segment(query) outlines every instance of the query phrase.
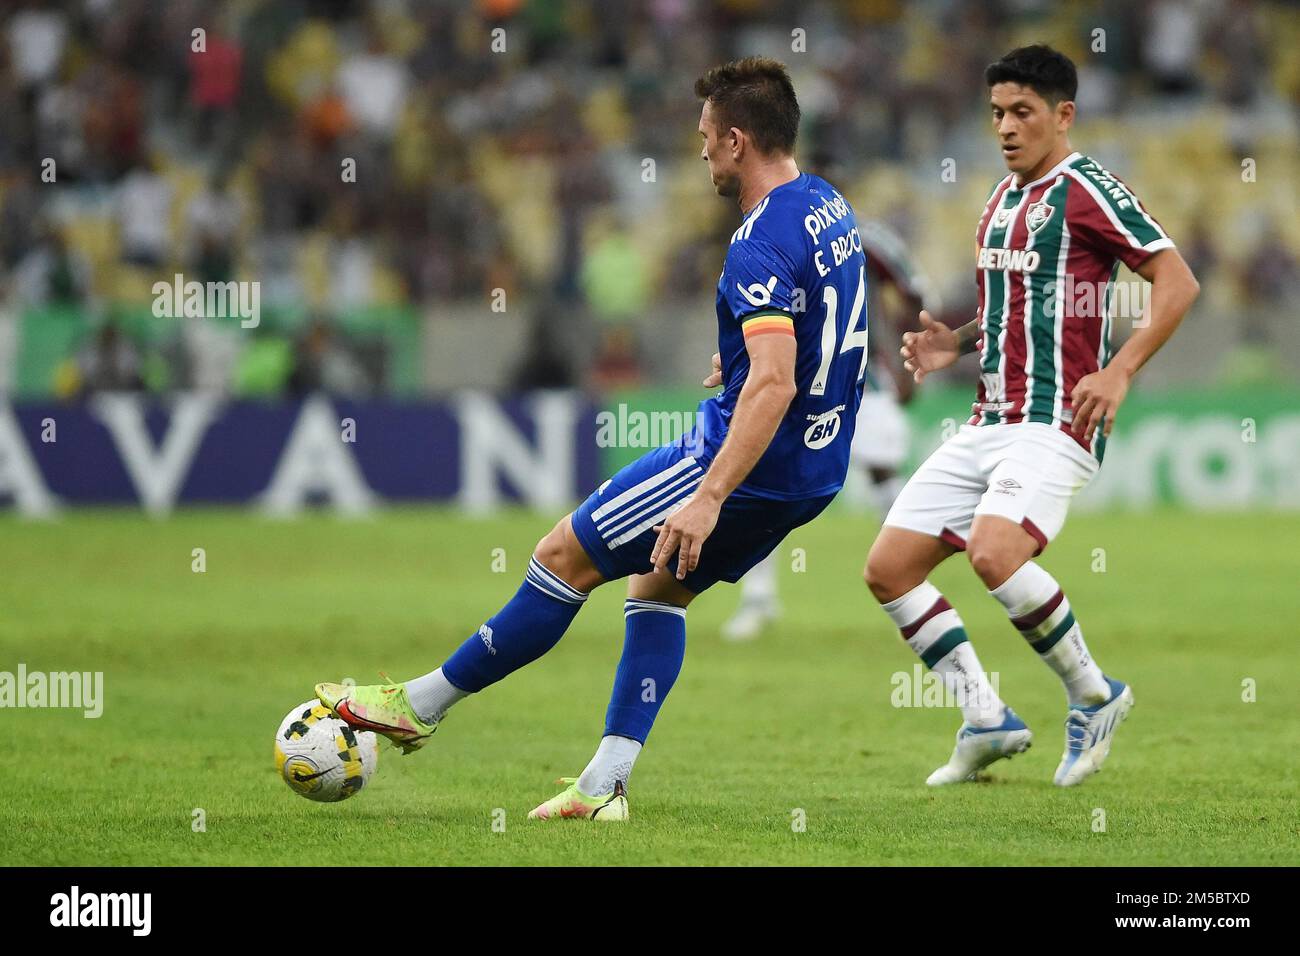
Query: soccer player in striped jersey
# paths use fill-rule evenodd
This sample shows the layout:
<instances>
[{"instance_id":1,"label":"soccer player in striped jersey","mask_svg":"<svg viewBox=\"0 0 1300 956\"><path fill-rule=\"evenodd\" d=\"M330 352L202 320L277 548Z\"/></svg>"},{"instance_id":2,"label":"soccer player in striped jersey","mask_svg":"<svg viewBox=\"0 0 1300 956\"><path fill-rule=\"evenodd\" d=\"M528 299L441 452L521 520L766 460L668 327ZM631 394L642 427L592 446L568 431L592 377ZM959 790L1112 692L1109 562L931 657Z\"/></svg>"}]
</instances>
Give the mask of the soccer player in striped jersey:
<instances>
[{"instance_id":1,"label":"soccer player in striped jersey","mask_svg":"<svg viewBox=\"0 0 1300 956\"><path fill-rule=\"evenodd\" d=\"M1042 45L1016 49L986 68L993 125L1009 175L994 187L978 224L975 255L980 302L975 320L954 331L921 314L922 331L904 335L904 364L918 382L967 353L979 352L982 372L972 415L914 474L900 494L868 556L865 580L912 650L956 693L964 718L951 759L927 779L931 786L965 781L990 763L1028 748L1032 733L990 686L956 611L927 579L937 564L964 549L973 569L1035 652L1063 681L1067 698L1065 748L1053 781L1060 786L1075 785L1102 766L1117 728L1134 703L1131 689L1102 670L1085 645L1081 625L1057 581L1034 560L1062 528L1071 499L1097 472L1110 433L1134 375L1174 333L1200 288L1171 240L1126 184L1070 145L1078 77L1070 59ZM1113 280L1121 262L1152 283L1149 308L1124 346L1112 355L1109 310Z\"/></svg>"},{"instance_id":2,"label":"soccer player in striped jersey","mask_svg":"<svg viewBox=\"0 0 1300 956\"><path fill-rule=\"evenodd\" d=\"M841 193L820 177L800 172L793 157L800 110L785 66L771 59L749 58L712 69L699 79L701 153L718 194L738 201L743 218L730 243L717 290L718 355L705 385L723 390L700 404L696 429L669 445L653 450L614 475L538 543L520 589L436 670L404 684L350 686L325 682L315 688L322 703L351 725L381 733L408 752L425 745L450 707L542 656L559 641L595 586L628 577L624 645L598 750L582 774L529 814L534 819L626 820L628 775L683 664L687 607L695 596L719 581L735 582L776 547L789 531L815 518L843 486L867 360L866 265L853 211Z\"/></svg>"}]
</instances>

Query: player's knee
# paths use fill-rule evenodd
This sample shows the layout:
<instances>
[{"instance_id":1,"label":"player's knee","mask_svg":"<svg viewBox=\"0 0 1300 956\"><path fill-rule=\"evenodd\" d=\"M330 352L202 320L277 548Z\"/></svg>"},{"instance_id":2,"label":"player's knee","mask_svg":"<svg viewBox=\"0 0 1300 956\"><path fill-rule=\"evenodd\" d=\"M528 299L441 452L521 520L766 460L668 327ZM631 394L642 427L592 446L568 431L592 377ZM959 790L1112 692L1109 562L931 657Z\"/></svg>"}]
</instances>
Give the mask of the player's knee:
<instances>
[{"instance_id":1,"label":"player's knee","mask_svg":"<svg viewBox=\"0 0 1300 956\"><path fill-rule=\"evenodd\" d=\"M975 535L967 544L967 558L976 574L990 590L1000 586L1017 568L1022 561L1019 556L1011 553L996 541Z\"/></svg>"},{"instance_id":2,"label":"player's knee","mask_svg":"<svg viewBox=\"0 0 1300 956\"><path fill-rule=\"evenodd\" d=\"M907 589L899 590L902 585L899 564L882 550L874 547L869 553L863 574L864 581L876 599L883 604L901 597Z\"/></svg>"},{"instance_id":3,"label":"player's knee","mask_svg":"<svg viewBox=\"0 0 1300 956\"><path fill-rule=\"evenodd\" d=\"M576 535L571 529L569 516L565 516L547 535L539 540L533 552L533 557L547 569L569 585L583 592L588 592L604 581L592 565Z\"/></svg>"},{"instance_id":4,"label":"player's knee","mask_svg":"<svg viewBox=\"0 0 1300 956\"><path fill-rule=\"evenodd\" d=\"M566 519L560 522L538 542L533 552L533 556L536 560L553 573L567 581L574 571L574 547L580 547L572 535L566 533Z\"/></svg>"},{"instance_id":5,"label":"player's knee","mask_svg":"<svg viewBox=\"0 0 1300 956\"><path fill-rule=\"evenodd\" d=\"M533 551L533 557L549 569L554 571L561 562L564 550L563 531L562 524L558 524L538 541Z\"/></svg>"}]
</instances>

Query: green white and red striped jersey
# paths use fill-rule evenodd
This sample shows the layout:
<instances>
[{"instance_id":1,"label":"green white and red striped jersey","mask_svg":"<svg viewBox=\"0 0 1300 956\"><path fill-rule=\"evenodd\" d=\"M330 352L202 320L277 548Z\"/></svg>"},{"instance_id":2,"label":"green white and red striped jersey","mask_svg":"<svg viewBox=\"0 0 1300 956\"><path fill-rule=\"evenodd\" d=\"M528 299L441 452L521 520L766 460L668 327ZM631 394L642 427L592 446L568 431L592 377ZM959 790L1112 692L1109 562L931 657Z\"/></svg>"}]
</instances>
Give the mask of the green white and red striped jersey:
<instances>
[{"instance_id":1,"label":"green white and red striped jersey","mask_svg":"<svg viewBox=\"0 0 1300 956\"><path fill-rule=\"evenodd\" d=\"M1073 417L1070 396L1079 380L1109 363L1112 287L1121 262L1135 270L1153 253L1175 245L1126 185L1087 156L1074 152L1041 178L1018 186L1010 175L994 188L979 222L977 262L981 343L981 378L970 424L1048 423L1070 433ZM1101 459L1105 441L1099 428L1091 443L1075 440Z\"/></svg>"}]
</instances>

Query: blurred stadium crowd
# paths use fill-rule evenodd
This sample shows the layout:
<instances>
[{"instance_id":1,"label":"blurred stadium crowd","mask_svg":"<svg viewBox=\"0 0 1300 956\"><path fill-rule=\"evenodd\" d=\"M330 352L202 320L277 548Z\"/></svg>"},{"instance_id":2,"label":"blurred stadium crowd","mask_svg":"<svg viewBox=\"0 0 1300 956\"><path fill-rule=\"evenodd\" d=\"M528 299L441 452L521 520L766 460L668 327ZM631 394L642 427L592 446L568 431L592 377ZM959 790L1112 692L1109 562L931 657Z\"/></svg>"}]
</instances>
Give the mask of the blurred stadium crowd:
<instances>
[{"instance_id":1,"label":"blurred stadium crowd","mask_svg":"<svg viewBox=\"0 0 1300 956\"><path fill-rule=\"evenodd\" d=\"M1300 180L1300 19L1294 5L1243 0L957 0L809 2L748 0L228 0L7 0L0 12L0 394L76 396L97 389L215 388L243 395L295 394L322 388L347 395L438 390L452 364L471 380L508 387L679 383L699 378L661 346L688 323L705 346L712 335L712 289L737 210L714 197L699 157L693 80L710 64L763 51L789 63L805 111L799 159L840 185L863 217L884 219L906 238L958 323L974 310L970 234L989 187L1004 174L987 125L983 65L1015 44L1046 39L1072 55L1081 67L1077 146L1119 172L1162 220L1209 291L1192 317L1213 328L1189 347L1215 354L1181 363L1186 375L1257 381L1300 374L1291 315L1300 283L1296 185ZM154 317L151 287L179 272L192 281L260 281L261 324Z\"/></svg>"}]
</instances>

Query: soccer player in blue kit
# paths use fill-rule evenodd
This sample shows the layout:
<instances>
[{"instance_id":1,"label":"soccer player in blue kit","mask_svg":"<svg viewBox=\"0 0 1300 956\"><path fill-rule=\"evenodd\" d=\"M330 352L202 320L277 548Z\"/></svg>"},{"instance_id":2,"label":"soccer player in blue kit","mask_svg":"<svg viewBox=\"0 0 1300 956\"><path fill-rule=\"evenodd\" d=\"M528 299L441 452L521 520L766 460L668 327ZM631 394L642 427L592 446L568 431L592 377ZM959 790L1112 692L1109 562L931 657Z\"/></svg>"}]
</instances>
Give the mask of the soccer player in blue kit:
<instances>
[{"instance_id":1,"label":"soccer player in blue kit","mask_svg":"<svg viewBox=\"0 0 1300 956\"><path fill-rule=\"evenodd\" d=\"M451 706L542 656L559 641L594 587L628 577L624 644L598 750L582 774L528 815L534 819L627 820L627 778L684 660L686 611L693 598L718 581L734 582L775 549L787 534L823 511L844 483L867 362L866 265L853 212L839 191L818 177L799 171L793 155L800 112L786 68L772 59L751 57L714 68L699 79L701 153L719 195L738 201L743 218L730 243L717 291L718 352L705 385L723 390L700 404L696 429L621 469L538 543L520 589L436 670L402 684L357 686L323 683L315 688L321 702L354 728L374 730L408 753L426 744Z\"/></svg>"}]
</instances>

